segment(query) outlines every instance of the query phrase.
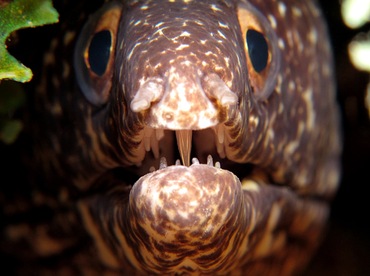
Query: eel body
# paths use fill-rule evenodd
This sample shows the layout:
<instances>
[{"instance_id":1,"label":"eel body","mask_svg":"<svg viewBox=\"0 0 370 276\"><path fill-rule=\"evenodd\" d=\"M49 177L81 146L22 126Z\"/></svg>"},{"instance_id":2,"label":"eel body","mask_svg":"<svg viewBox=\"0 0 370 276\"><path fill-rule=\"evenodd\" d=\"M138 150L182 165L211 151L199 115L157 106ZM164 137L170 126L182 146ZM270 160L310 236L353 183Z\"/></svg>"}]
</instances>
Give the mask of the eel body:
<instances>
[{"instance_id":1,"label":"eel body","mask_svg":"<svg viewBox=\"0 0 370 276\"><path fill-rule=\"evenodd\" d=\"M132 0L103 3L99 9L97 2L63 3L68 11L62 14L58 27L62 36L51 41L50 51L44 56L44 71L30 104L32 111L27 124L32 135L33 151L28 195L12 200L3 211L4 217L28 218L11 220L4 226L1 250L16 265L17 273L81 275L102 274L135 275L170 274L290 275L298 273L306 266L319 244L328 219L330 202L338 186L341 144L331 48L323 16L315 1L273 0L210 0L202 1L170 0L147 1ZM84 8L84 14L74 8L79 5Z\"/></svg>"}]
</instances>

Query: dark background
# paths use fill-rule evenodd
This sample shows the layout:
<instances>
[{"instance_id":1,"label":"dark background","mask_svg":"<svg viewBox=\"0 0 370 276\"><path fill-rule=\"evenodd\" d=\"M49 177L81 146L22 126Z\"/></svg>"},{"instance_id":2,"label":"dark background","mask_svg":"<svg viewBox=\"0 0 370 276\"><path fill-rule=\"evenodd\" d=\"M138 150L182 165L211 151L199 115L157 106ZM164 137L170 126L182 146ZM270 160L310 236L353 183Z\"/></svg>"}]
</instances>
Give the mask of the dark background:
<instances>
[{"instance_id":1,"label":"dark background","mask_svg":"<svg viewBox=\"0 0 370 276\"><path fill-rule=\"evenodd\" d=\"M327 237L313 262L307 275L370 275L370 196L369 192L370 178L370 129L369 114L364 103L365 94L367 83L370 79L369 73L357 71L350 62L348 55L348 44L358 32L370 32L370 23L356 30L349 29L344 24L341 17L339 0L333 1L321 0L321 5L327 20L335 57L338 93L338 100L341 109L343 134L342 178L339 190L332 204L332 211L331 222ZM366 58L370 61L370 56Z\"/></svg>"},{"instance_id":2,"label":"dark background","mask_svg":"<svg viewBox=\"0 0 370 276\"><path fill-rule=\"evenodd\" d=\"M365 107L364 101L367 82L370 80L369 73L357 71L350 62L348 56L348 44L358 32L370 32L370 23L357 30L348 29L344 24L341 18L339 0L320 0L322 7L327 20L335 58L338 93L337 96L341 111L343 135L342 176L340 187L337 194L332 203L332 212L327 235L322 245L312 263L306 275L370 275L370 214L370 194L368 193L370 182L369 174L370 170L370 127L369 114ZM5 162L8 167L13 166L15 161L8 159L7 152L12 150L0 143L0 163ZM3 169L1 173L6 180L7 166L0 164ZM24 62L19 54L15 55ZM35 43L32 47L38 47ZM4 156L7 157L4 162Z\"/></svg>"}]
</instances>

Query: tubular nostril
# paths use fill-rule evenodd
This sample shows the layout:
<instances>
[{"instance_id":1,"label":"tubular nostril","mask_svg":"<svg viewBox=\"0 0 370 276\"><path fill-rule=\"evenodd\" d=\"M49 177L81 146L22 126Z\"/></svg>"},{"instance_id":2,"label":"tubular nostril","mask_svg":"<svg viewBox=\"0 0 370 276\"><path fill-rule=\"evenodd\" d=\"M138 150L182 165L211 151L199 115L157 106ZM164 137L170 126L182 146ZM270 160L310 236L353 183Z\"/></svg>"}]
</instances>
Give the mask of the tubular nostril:
<instances>
[{"instance_id":1,"label":"tubular nostril","mask_svg":"<svg viewBox=\"0 0 370 276\"><path fill-rule=\"evenodd\" d=\"M238 101L238 96L232 91L230 89L220 77L216 74L212 73L213 74L210 74L204 78L204 83L205 91L209 93L208 94L210 97L214 98L223 106L235 105Z\"/></svg>"},{"instance_id":2,"label":"tubular nostril","mask_svg":"<svg viewBox=\"0 0 370 276\"><path fill-rule=\"evenodd\" d=\"M162 96L163 92L163 80L160 78L149 78L141 85L139 89L134 96L133 100L132 100L130 105L131 109L135 112L138 112L146 110L150 108L152 102L157 100Z\"/></svg>"}]
</instances>

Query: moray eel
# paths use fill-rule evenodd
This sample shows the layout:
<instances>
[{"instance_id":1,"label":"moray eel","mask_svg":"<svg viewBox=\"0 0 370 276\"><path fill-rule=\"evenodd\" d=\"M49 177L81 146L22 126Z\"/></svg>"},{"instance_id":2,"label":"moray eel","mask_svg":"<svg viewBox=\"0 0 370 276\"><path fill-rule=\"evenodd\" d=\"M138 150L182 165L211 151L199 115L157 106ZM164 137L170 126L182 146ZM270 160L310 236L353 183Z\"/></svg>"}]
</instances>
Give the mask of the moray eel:
<instances>
[{"instance_id":1,"label":"moray eel","mask_svg":"<svg viewBox=\"0 0 370 276\"><path fill-rule=\"evenodd\" d=\"M132 0L108 2L88 16L75 12L73 7L87 3L69 3L60 24L62 39L54 39L44 61L44 74L34 97L31 127L34 139L33 173L37 175L34 179L29 208L46 208L50 214L32 223L14 223L6 227L8 250L23 247L21 272L37 271L41 273L142 275L155 274L292 275L302 271L319 245L328 218L330 202L338 186L341 145L332 58L329 39L322 13L314 1L274 0L233 0L215 1L167 0L149 1Z\"/></svg>"}]
</instances>

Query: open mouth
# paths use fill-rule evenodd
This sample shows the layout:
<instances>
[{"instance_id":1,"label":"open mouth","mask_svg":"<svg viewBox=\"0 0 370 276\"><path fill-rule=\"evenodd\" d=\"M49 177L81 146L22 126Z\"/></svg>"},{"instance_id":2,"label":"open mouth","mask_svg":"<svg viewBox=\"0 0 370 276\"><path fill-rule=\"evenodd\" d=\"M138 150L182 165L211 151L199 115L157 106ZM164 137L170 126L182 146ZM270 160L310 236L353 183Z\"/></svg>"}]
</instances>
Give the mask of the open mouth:
<instances>
[{"instance_id":1,"label":"open mouth","mask_svg":"<svg viewBox=\"0 0 370 276\"><path fill-rule=\"evenodd\" d=\"M223 159L226 155L225 150L225 140L224 127L221 125L203 130L192 131L194 130L175 130L175 131L159 129L154 129L150 127L146 127L144 131L143 145L146 152L151 152L155 159L162 157L160 151L167 152L163 149L168 145L169 135L175 136L177 147L177 152L179 156L174 156L179 158L184 166L190 166L191 157L193 156L203 161L205 156L218 154L216 155Z\"/></svg>"},{"instance_id":2,"label":"open mouth","mask_svg":"<svg viewBox=\"0 0 370 276\"><path fill-rule=\"evenodd\" d=\"M227 157L227 145L229 142L229 138L222 123L215 126L200 130L182 130L156 129L149 127L145 127L142 141L140 146L145 148L145 154L142 160L138 160L137 165L130 168L139 176L143 175L168 166L177 165L182 165L188 167L193 164L206 164L231 171L234 174L240 179L249 174L253 166L250 164L242 164L231 161Z\"/></svg>"}]
</instances>

